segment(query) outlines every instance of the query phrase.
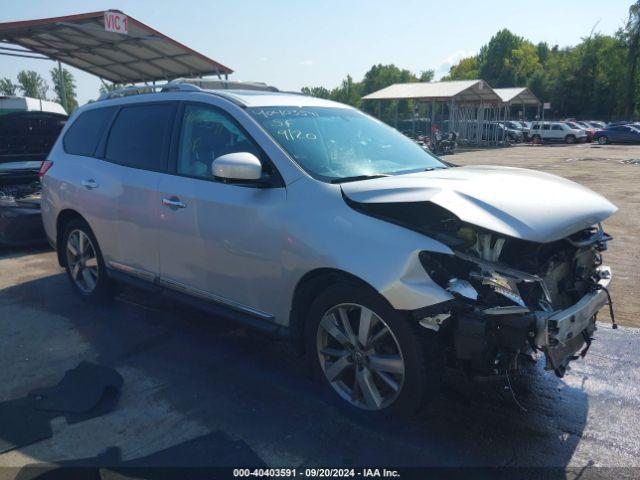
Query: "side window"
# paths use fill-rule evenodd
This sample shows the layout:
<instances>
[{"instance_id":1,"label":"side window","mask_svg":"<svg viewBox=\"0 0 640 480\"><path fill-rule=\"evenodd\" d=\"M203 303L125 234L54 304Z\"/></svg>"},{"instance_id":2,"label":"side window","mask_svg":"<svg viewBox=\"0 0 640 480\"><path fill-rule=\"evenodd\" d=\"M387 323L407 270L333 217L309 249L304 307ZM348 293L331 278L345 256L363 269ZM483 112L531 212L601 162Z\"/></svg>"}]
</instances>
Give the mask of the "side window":
<instances>
[{"instance_id":1,"label":"side window","mask_svg":"<svg viewBox=\"0 0 640 480\"><path fill-rule=\"evenodd\" d=\"M175 110L174 104L168 103L164 104L144 104L122 108L118 114L109 133L105 151L105 159L126 166L151 170L164 170L166 163L166 152L169 141L170 130Z\"/></svg>"},{"instance_id":2,"label":"side window","mask_svg":"<svg viewBox=\"0 0 640 480\"><path fill-rule=\"evenodd\" d=\"M562 130L563 130L562 126L558 124L554 124L552 127L552 130L557 130L555 131Z\"/></svg>"},{"instance_id":3,"label":"side window","mask_svg":"<svg viewBox=\"0 0 640 480\"><path fill-rule=\"evenodd\" d=\"M255 144L230 116L216 108L202 105L185 104L181 128L177 162L177 173L200 178L212 179L212 163L214 159L222 155L239 152L249 152L261 159L264 168L269 167L260 149Z\"/></svg>"},{"instance_id":4,"label":"side window","mask_svg":"<svg viewBox=\"0 0 640 480\"><path fill-rule=\"evenodd\" d=\"M73 123L66 133L63 139L63 146L65 151L70 154L76 155L89 156L93 155L108 123L115 111L115 107L109 107L90 110L81 114Z\"/></svg>"},{"instance_id":5,"label":"side window","mask_svg":"<svg viewBox=\"0 0 640 480\"><path fill-rule=\"evenodd\" d=\"M538 130L540 129L540 125L538 124L534 125L533 125L532 129L534 130Z\"/></svg>"},{"instance_id":6,"label":"side window","mask_svg":"<svg viewBox=\"0 0 640 480\"><path fill-rule=\"evenodd\" d=\"M542 127L543 130L550 130L550 125L548 124L544 124Z\"/></svg>"}]
</instances>

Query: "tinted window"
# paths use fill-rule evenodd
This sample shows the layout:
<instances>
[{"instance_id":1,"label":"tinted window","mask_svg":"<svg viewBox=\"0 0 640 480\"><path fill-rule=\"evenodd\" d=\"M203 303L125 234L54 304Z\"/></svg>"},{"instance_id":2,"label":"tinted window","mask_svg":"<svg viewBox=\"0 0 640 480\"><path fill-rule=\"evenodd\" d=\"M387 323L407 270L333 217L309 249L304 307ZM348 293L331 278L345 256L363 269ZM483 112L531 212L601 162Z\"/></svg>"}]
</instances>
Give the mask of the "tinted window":
<instances>
[{"instance_id":1,"label":"tinted window","mask_svg":"<svg viewBox=\"0 0 640 480\"><path fill-rule=\"evenodd\" d=\"M212 163L214 159L222 155L239 152L249 152L260 158L262 154L258 148L229 116L217 109L205 106L187 105L185 108L181 128L181 136L178 153L178 161L177 170L180 174L204 178L212 178Z\"/></svg>"},{"instance_id":2,"label":"tinted window","mask_svg":"<svg viewBox=\"0 0 640 480\"><path fill-rule=\"evenodd\" d=\"M544 125L543 125L542 129L544 130L548 130L550 129L550 125L546 124Z\"/></svg>"},{"instance_id":3,"label":"tinted window","mask_svg":"<svg viewBox=\"0 0 640 480\"><path fill-rule=\"evenodd\" d=\"M0 116L0 156L9 155L25 155L30 157L26 160L35 160L44 159L50 150L57 138L66 121L66 116L54 113L40 112L17 112Z\"/></svg>"},{"instance_id":4,"label":"tinted window","mask_svg":"<svg viewBox=\"0 0 640 480\"><path fill-rule=\"evenodd\" d=\"M105 159L124 165L139 168L154 170L162 170L166 163L166 149L175 107L171 104L154 104L152 105L140 105L122 108L114 122L108 137L105 154Z\"/></svg>"},{"instance_id":5,"label":"tinted window","mask_svg":"<svg viewBox=\"0 0 640 480\"><path fill-rule=\"evenodd\" d=\"M63 145L66 152L71 154L78 155L90 156L94 155L96 148L103 134L105 129L115 110L115 107L111 107L91 110L83 113L75 120L66 133L63 141Z\"/></svg>"},{"instance_id":6,"label":"tinted window","mask_svg":"<svg viewBox=\"0 0 640 480\"><path fill-rule=\"evenodd\" d=\"M552 130L563 130L562 126L556 124L552 126Z\"/></svg>"}]
</instances>

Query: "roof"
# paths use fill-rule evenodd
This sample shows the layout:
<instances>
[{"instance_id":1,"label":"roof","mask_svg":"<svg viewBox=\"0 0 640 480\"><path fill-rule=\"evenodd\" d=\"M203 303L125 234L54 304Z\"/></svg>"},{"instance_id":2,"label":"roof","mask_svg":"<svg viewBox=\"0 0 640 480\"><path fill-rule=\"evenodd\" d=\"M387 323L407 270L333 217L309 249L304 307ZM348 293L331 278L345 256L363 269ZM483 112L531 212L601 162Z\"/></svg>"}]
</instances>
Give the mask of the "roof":
<instances>
[{"instance_id":1,"label":"roof","mask_svg":"<svg viewBox=\"0 0 640 480\"><path fill-rule=\"evenodd\" d=\"M350 106L329 100L295 93L258 91L246 90L207 90L212 93L224 97L248 107L317 107L352 108Z\"/></svg>"},{"instance_id":2,"label":"roof","mask_svg":"<svg viewBox=\"0 0 640 480\"><path fill-rule=\"evenodd\" d=\"M384 100L407 99L432 100L441 101L450 100L454 100L458 102L476 102L483 101L492 102L502 100L487 83L480 79L474 80L448 81L421 83L401 83L392 85L363 97L364 100Z\"/></svg>"},{"instance_id":3,"label":"roof","mask_svg":"<svg viewBox=\"0 0 640 480\"><path fill-rule=\"evenodd\" d=\"M518 103L528 105L539 105L541 102L527 87L516 87L514 88L496 88L494 90L500 97L504 103Z\"/></svg>"},{"instance_id":4,"label":"roof","mask_svg":"<svg viewBox=\"0 0 640 480\"><path fill-rule=\"evenodd\" d=\"M172 79L178 77L187 77L231 74L233 70L176 41L131 17L126 17L128 34L105 31L105 14L124 14L116 10L110 10L34 20L0 23L0 39L4 42L14 44L85 71L116 83L130 83Z\"/></svg>"},{"instance_id":5,"label":"roof","mask_svg":"<svg viewBox=\"0 0 640 480\"><path fill-rule=\"evenodd\" d=\"M47 111L67 115L67 114L63 107L59 103L49 100L44 100L30 97L12 96L0 96L0 114L4 111Z\"/></svg>"}]
</instances>

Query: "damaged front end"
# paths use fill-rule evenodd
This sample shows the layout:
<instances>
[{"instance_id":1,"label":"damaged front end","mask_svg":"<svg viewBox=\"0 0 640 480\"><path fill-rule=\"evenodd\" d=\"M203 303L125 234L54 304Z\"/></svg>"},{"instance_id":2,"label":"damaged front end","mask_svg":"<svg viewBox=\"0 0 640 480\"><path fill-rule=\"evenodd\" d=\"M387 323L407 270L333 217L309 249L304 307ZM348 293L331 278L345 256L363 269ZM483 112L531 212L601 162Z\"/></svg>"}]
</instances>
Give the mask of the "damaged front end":
<instances>
[{"instance_id":1,"label":"damaged front end","mask_svg":"<svg viewBox=\"0 0 640 480\"><path fill-rule=\"evenodd\" d=\"M446 209L429 202L399 203L360 203L348 200L352 208L371 216L420 232L449 246L453 254L424 251L420 253L420 261L430 278L453 296L453 300L411 312L423 327L438 331L450 348L452 360L466 367L475 375L503 374L518 369L520 361L540 350L546 356L546 368L563 377L570 361L586 354L595 330L597 312L611 301L607 290L611 276L610 268L602 264L602 254L611 238L599 225L582 229L558 240L543 243L515 238L487 230L462 221Z\"/></svg>"},{"instance_id":2,"label":"damaged front end","mask_svg":"<svg viewBox=\"0 0 640 480\"><path fill-rule=\"evenodd\" d=\"M562 378L570 361L586 354L596 327L596 313L611 300L607 289L612 274L609 267L602 265L602 253L611 239L599 226L582 230L560 240L548 243L538 243L510 238L464 225L449 234L454 256L422 251L420 261L431 278L455 297L455 301L443 307L445 311L436 313L438 320L434 321L429 314L420 320L422 325L429 328L448 329L456 359L468 366L476 373L495 374L516 369L521 358L536 351L543 351L547 360L546 367ZM444 322L442 314L448 314Z\"/></svg>"}]
</instances>

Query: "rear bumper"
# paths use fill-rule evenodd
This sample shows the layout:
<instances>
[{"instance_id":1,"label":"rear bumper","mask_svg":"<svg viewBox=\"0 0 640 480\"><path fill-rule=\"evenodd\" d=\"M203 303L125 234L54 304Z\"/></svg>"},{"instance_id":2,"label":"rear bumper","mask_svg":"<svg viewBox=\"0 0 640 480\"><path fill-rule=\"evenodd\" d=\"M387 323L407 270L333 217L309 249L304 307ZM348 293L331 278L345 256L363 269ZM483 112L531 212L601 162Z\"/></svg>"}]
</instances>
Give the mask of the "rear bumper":
<instances>
[{"instance_id":1,"label":"rear bumper","mask_svg":"<svg viewBox=\"0 0 640 480\"><path fill-rule=\"evenodd\" d=\"M40 209L31 207L12 207L0 207L0 245L11 246L17 246L41 243L45 242L46 240Z\"/></svg>"},{"instance_id":2,"label":"rear bumper","mask_svg":"<svg viewBox=\"0 0 640 480\"><path fill-rule=\"evenodd\" d=\"M608 303L608 296L603 288L607 288L611 279L611 269L606 266L602 266L597 269L600 277L597 289L588 293L572 306L566 309L548 314L544 317L539 318L539 334L535 341L544 351L547 361L547 369L555 370L559 374L564 372L567 365L590 339L596 329L595 320L597 312Z\"/></svg>"}]
</instances>

